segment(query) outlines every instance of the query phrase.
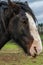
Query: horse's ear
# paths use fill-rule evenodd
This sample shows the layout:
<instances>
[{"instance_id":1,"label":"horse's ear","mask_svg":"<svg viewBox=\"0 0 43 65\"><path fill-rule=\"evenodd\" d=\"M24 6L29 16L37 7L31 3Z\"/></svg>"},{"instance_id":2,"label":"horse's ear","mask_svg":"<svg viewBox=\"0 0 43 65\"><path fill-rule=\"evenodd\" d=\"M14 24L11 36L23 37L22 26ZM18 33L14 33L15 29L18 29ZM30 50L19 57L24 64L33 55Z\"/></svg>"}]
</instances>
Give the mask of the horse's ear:
<instances>
[{"instance_id":1,"label":"horse's ear","mask_svg":"<svg viewBox=\"0 0 43 65\"><path fill-rule=\"evenodd\" d=\"M18 8L20 6L15 3L11 2L11 0L8 0L8 5L12 7L17 7Z\"/></svg>"},{"instance_id":2,"label":"horse's ear","mask_svg":"<svg viewBox=\"0 0 43 65\"><path fill-rule=\"evenodd\" d=\"M8 0L8 5L12 7L15 5L10 1L12 0Z\"/></svg>"},{"instance_id":3,"label":"horse's ear","mask_svg":"<svg viewBox=\"0 0 43 65\"><path fill-rule=\"evenodd\" d=\"M12 1L8 0L8 4L10 4L10 2Z\"/></svg>"},{"instance_id":4,"label":"horse's ear","mask_svg":"<svg viewBox=\"0 0 43 65\"><path fill-rule=\"evenodd\" d=\"M11 5L11 0L8 0L8 5Z\"/></svg>"},{"instance_id":5,"label":"horse's ear","mask_svg":"<svg viewBox=\"0 0 43 65\"><path fill-rule=\"evenodd\" d=\"M10 1L11 0L8 0L8 4L10 8L8 9L13 9L14 8L16 12L19 12L21 8L20 5Z\"/></svg>"}]
</instances>

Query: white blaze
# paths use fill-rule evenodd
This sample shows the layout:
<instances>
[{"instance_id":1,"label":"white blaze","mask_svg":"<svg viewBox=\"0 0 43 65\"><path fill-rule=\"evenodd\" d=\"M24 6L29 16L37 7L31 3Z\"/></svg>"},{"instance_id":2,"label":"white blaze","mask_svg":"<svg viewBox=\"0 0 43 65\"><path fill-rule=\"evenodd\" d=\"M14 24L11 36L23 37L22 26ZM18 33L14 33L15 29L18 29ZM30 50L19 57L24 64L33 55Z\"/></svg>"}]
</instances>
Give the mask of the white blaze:
<instances>
[{"instance_id":1,"label":"white blaze","mask_svg":"<svg viewBox=\"0 0 43 65\"><path fill-rule=\"evenodd\" d=\"M30 54L33 55L36 53L34 49L35 46L37 50L37 55L39 55L42 51L42 44L38 31L35 23L31 15L26 12L26 15L28 19L30 30L31 35L33 36L34 40L30 49Z\"/></svg>"}]
</instances>

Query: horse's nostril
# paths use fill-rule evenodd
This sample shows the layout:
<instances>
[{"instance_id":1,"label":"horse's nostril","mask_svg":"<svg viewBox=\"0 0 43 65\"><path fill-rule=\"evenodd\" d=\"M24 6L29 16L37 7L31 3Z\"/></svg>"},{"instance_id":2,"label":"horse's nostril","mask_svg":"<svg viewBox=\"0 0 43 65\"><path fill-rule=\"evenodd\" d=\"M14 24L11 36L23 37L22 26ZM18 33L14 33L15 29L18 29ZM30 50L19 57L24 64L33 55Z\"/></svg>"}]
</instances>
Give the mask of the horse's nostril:
<instances>
[{"instance_id":1,"label":"horse's nostril","mask_svg":"<svg viewBox=\"0 0 43 65\"><path fill-rule=\"evenodd\" d=\"M34 49L37 54L37 50L35 46Z\"/></svg>"}]
</instances>

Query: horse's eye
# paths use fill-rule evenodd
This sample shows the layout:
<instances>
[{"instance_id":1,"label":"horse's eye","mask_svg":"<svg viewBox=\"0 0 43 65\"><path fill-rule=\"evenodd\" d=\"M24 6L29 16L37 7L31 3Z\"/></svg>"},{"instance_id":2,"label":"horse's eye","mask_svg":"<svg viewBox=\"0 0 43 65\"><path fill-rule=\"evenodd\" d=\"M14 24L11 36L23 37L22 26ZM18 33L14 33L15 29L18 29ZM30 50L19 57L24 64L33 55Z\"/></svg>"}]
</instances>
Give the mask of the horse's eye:
<instances>
[{"instance_id":1,"label":"horse's eye","mask_svg":"<svg viewBox=\"0 0 43 65\"><path fill-rule=\"evenodd\" d=\"M23 21L23 24L27 24L27 22L25 21Z\"/></svg>"}]
</instances>

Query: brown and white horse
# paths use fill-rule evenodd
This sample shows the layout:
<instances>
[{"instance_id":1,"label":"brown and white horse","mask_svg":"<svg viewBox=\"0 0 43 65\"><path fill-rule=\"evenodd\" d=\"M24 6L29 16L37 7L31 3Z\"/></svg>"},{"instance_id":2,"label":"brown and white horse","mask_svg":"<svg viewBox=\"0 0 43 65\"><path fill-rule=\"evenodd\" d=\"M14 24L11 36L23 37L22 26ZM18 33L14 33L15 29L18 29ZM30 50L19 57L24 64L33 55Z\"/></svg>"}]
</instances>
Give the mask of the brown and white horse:
<instances>
[{"instance_id":1,"label":"brown and white horse","mask_svg":"<svg viewBox=\"0 0 43 65\"><path fill-rule=\"evenodd\" d=\"M34 14L31 9L26 3L18 2L10 2L9 0L9 4L7 3L8 4L2 3L1 2L0 9L1 7L1 11L0 14L1 12L0 26L0 50L4 45L5 43L11 39L15 40L19 45L23 47L25 51L29 54L29 52L31 56L35 56L40 54L42 51L42 44L39 33L38 32L35 22L36 22L36 19ZM6 6L8 7L2 7L2 5ZM4 25L3 23L4 21ZM4 16L4 17L3 18L3 16ZM5 24L6 24L6 25L5 26ZM5 29L6 29L6 30L5 31Z\"/></svg>"}]
</instances>

